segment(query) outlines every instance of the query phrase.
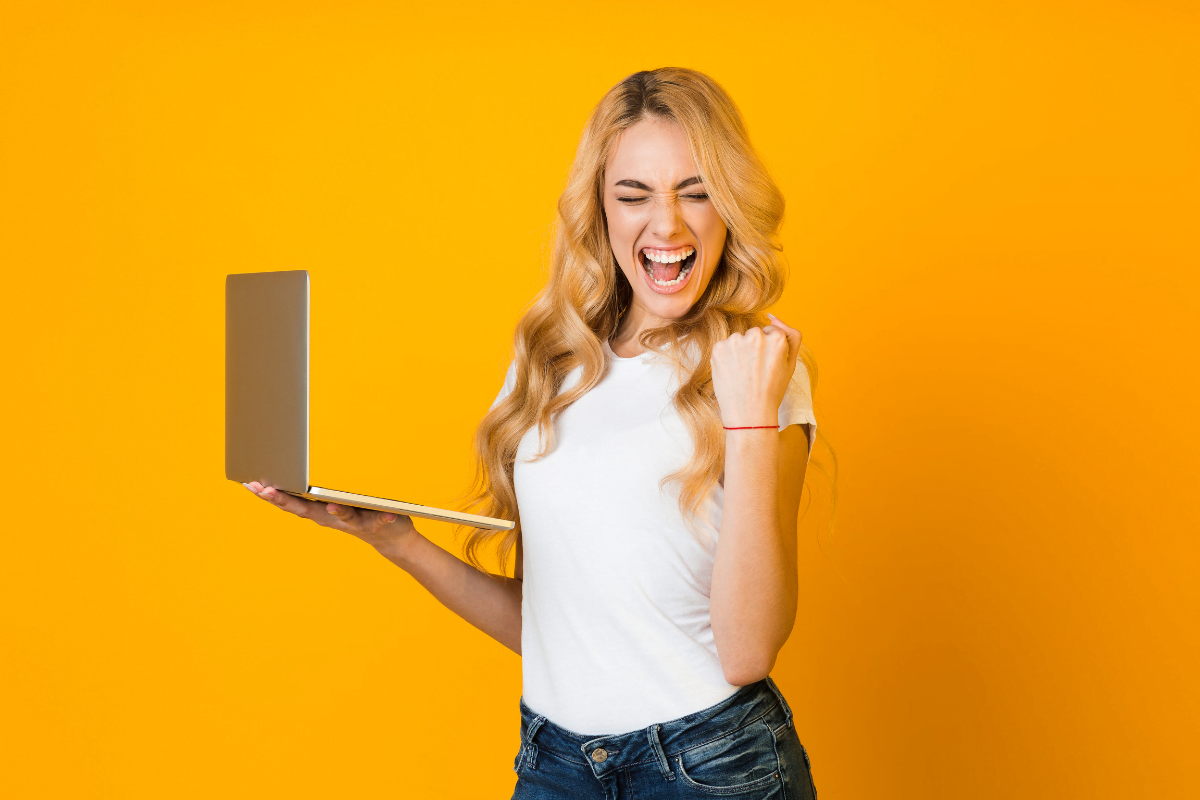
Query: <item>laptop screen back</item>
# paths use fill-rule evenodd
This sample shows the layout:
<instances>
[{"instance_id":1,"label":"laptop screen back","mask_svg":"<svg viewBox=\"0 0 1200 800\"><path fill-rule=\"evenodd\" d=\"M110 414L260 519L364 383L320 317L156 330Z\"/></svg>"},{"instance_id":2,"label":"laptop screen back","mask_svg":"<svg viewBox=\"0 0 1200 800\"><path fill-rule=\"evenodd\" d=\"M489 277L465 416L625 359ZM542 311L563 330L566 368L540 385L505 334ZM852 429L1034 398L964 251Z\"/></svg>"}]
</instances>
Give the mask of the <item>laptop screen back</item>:
<instances>
[{"instance_id":1,"label":"laptop screen back","mask_svg":"<svg viewBox=\"0 0 1200 800\"><path fill-rule=\"evenodd\" d=\"M240 482L256 481L290 492L308 492L308 442L309 276L305 270L227 275L226 286L226 477Z\"/></svg>"}]
</instances>

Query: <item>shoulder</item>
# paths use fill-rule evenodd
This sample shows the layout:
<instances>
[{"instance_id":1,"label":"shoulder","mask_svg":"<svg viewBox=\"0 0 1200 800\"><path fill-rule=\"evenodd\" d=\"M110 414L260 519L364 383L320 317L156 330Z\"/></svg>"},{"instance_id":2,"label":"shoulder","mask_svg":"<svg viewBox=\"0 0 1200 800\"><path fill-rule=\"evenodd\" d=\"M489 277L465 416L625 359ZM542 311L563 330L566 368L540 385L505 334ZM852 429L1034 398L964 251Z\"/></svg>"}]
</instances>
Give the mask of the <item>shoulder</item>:
<instances>
[{"instance_id":1,"label":"shoulder","mask_svg":"<svg viewBox=\"0 0 1200 800\"><path fill-rule=\"evenodd\" d=\"M490 407L494 408L508 396L513 391L516 381L516 362L514 358L510 363L508 367L501 387L498 394Z\"/></svg>"},{"instance_id":2,"label":"shoulder","mask_svg":"<svg viewBox=\"0 0 1200 800\"><path fill-rule=\"evenodd\" d=\"M812 393L810 377L807 366L802 359L797 359L796 366L785 394L785 403L789 401L796 404L805 405L811 408L812 404Z\"/></svg>"},{"instance_id":3,"label":"shoulder","mask_svg":"<svg viewBox=\"0 0 1200 800\"><path fill-rule=\"evenodd\" d=\"M798 358L795 370L791 378L778 412L778 422L781 431L791 425L804 426L810 450L815 440L816 421L813 409L811 383L808 370L803 360Z\"/></svg>"}]
</instances>

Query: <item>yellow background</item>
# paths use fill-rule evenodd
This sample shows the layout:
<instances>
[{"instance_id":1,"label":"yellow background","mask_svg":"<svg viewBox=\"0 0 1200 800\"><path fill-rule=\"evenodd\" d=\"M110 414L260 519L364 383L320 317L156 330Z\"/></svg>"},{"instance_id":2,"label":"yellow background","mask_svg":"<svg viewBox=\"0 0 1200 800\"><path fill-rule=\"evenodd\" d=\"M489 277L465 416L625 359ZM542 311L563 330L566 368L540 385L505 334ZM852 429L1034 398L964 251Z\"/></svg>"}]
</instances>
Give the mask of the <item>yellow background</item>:
<instances>
[{"instance_id":1,"label":"yellow background","mask_svg":"<svg viewBox=\"0 0 1200 800\"><path fill-rule=\"evenodd\" d=\"M0 552L0 793L8 797L504 797L512 789L520 660L437 605L409 578L358 542L283 516L223 478L223 276L229 272L307 268L313 277L314 483L435 504L452 502L470 475L469 436L500 384L515 321L542 281L542 247L585 114L610 85L634 70L676 63L708 71L733 94L789 203L784 240L793 275L779 316L803 330L821 368L817 411L841 458L840 504L832 533L822 527L821 499L801 527L802 613L774 674L793 704L822 798L1194 798L1198 715L1197 477L1198 210L1197 8L1180 2L842 2L529 4L6 2L0 12L0 265L3 269L3 548ZM449 546L451 528L422 522L421 529Z\"/></svg>"}]
</instances>

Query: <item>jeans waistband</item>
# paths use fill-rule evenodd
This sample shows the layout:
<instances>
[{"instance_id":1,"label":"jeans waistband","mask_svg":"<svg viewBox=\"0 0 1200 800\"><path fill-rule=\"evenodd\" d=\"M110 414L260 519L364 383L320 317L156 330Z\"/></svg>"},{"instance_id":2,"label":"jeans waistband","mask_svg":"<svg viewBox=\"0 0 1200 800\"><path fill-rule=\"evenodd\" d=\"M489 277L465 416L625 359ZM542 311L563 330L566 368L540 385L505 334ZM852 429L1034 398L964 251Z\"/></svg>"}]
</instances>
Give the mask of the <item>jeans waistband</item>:
<instances>
[{"instance_id":1,"label":"jeans waistband","mask_svg":"<svg viewBox=\"0 0 1200 800\"><path fill-rule=\"evenodd\" d=\"M627 733L594 736L574 732L559 726L531 709L521 700L522 757L535 769L539 753L548 751L559 758L590 767L597 777L634 764L658 762L665 771L669 771L668 761L675 755L718 738L764 718L774 731L792 725L792 712L775 683L769 678L741 687L730 697L713 706L675 720L659 723Z\"/></svg>"}]
</instances>

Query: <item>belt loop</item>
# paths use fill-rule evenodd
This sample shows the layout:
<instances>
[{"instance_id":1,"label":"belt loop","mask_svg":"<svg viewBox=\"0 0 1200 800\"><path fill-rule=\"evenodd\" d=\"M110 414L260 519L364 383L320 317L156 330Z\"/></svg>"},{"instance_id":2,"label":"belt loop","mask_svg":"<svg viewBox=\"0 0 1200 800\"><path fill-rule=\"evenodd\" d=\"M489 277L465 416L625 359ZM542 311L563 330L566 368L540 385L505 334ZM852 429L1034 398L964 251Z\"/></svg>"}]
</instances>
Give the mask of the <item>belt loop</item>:
<instances>
[{"instance_id":1,"label":"belt loop","mask_svg":"<svg viewBox=\"0 0 1200 800\"><path fill-rule=\"evenodd\" d=\"M793 715L789 705L772 679L768 675L765 680L768 686L777 697L785 713L787 726L791 727L793 723Z\"/></svg>"},{"instance_id":2,"label":"belt loop","mask_svg":"<svg viewBox=\"0 0 1200 800\"><path fill-rule=\"evenodd\" d=\"M675 781L675 776L666 757L660 741L659 732L661 725L651 725L647 730L648 740L655 755L663 775L667 781Z\"/></svg>"},{"instance_id":3,"label":"belt loop","mask_svg":"<svg viewBox=\"0 0 1200 800\"><path fill-rule=\"evenodd\" d=\"M525 758L526 762L531 769L536 769L536 762L538 749L533 740L539 729L546 721L546 717L540 715L535 717L529 726L524 738L525 744Z\"/></svg>"}]
</instances>

